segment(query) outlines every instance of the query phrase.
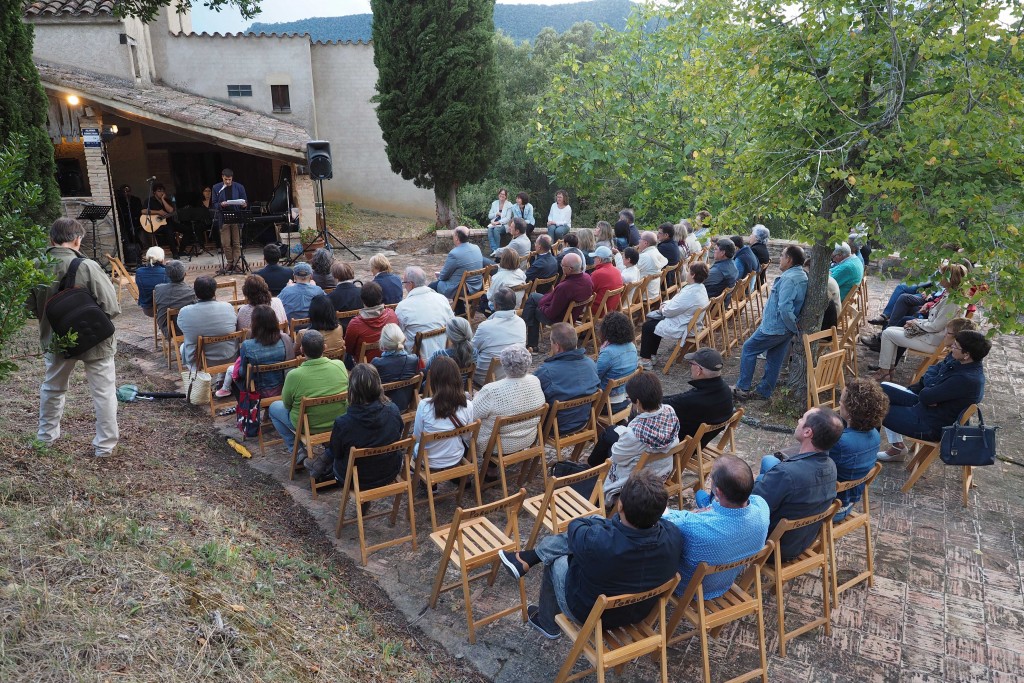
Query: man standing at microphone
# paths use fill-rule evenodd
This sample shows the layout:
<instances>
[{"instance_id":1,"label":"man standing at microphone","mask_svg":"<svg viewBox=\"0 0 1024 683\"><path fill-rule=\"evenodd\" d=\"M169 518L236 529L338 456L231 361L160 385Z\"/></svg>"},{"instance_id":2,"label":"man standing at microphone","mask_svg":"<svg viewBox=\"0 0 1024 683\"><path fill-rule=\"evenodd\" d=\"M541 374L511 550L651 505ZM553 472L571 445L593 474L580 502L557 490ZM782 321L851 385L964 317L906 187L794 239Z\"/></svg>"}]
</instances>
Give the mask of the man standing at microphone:
<instances>
[{"instance_id":1,"label":"man standing at microphone","mask_svg":"<svg viewBox=\"0 0 1024 683\"><path fill-rule=\"evenodd\" d=\"M216 210L216 220L220 229L220 235L221 245L226 264L221 274L232 271L241 272L237 262L241 254L240 243L240 227L238 223L232 223L224 224L223 219L223 211L228 210L244 209L248 207L246 191L242 185L233 181L233 171L229 168L224 168L221 175L223 181L213 186L213 204ZM239 200L243 201L240 205L228 204Z\"/></svg>"}]
</instances>

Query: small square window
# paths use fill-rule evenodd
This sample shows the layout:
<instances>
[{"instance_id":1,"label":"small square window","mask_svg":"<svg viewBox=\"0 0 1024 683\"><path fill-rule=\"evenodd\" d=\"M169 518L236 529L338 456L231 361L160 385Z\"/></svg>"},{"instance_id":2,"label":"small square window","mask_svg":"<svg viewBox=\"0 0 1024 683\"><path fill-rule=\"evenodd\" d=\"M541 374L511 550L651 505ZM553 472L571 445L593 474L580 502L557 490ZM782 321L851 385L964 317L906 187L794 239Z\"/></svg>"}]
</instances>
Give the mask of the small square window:
<instances>
[{"instance_id":1,"label":"small square window","mask_svg":"<svg viewBox=\"0 0 1024 683\"><path fill-rule=\"evenodd\" d=\"M252 97L252 85L227 85L228 97Z\"/></svg>"},{"instance_id":2,"label":"small square window","mask_svg":"<svg viewBox=\"0 0 1024 683\"><path fill-rule=\"evenodd\" d=\"M290 112L290 98L288 85L271 85L272 105L274 112L286 113Z\"/></svg>"}]
</instances>

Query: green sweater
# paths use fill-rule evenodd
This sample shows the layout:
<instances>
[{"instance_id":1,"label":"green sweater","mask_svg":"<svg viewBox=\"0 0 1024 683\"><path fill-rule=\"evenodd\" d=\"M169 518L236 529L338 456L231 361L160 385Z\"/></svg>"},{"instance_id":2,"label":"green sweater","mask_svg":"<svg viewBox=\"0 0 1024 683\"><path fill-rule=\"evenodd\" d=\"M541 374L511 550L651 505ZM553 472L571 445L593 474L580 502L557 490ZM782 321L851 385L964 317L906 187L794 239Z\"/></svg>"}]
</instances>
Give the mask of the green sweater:
<instances>
[{"instance_id":1,"label":"green sweater","mask_svg":"<svg viewBox=\"0 0 1024 683\"><path fill-rule=\"evenodd\" d=\"M324 357L307 360L286 375L282 393L282 401L289 410L292 424L299 430L298 423L301 399L326 396L348 391L348 373L342 361ZM331 429L336 418L347 412L347 401L313 407L308 412L311 432L322 432Z\"/></svg>"}]
</instances>

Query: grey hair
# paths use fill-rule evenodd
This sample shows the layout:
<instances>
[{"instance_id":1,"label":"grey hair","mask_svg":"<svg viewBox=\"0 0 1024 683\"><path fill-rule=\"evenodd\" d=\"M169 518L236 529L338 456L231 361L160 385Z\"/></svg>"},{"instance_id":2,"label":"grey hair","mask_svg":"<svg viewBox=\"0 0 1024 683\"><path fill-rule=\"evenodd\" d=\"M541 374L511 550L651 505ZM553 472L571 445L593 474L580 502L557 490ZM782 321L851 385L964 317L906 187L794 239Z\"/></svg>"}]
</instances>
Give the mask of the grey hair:
<instances>
[{"instance_id":1,"label":"grey hair","mask_svg":"<svg viewBox=\"0 0 1024 683\"><path fill-rule=\"evenodd\" d=\"M525 376L529 371L532 365L532 355L522 344L513 344L501 350L500 357L500 363L507 377L514 378L520 378Z\"/></svg>"},{"instance_id":2,"label":"grey hair","mask_svg":"<svg viewBox=\"0 0 1024 683\"><path fill-rule=\"evenodd\" d=\"M684 220L676 224L675 227L678 239L685 239L689 234L691 230L689 222Z\"/></svg>"},{"instance_id":3,"label":"grey hair","mask_svg":"<svg viewBox=\"0 0 1024 683\"><path fill-rule=\"evenodd\" d=\"M454 344L467 343L471 341L473 336L473 330L469 321L462 317L453 317L448 320L446 324L446 333L448 337Z\"/></svg>"},{"instance_id":4,"label":"grey hair","mask_svg":"<svg viewBox=\"0 0 1024 683\"><path fill-rule=\"evenodd\" d=\"M835 248L833 250L833 255L837 255L841 253L846 256L850 256L852 253L852 251L849 244L845 242L835 244Z\"/></svg>"},{"instance_id":5,"label":"grey hair","mask_svg":"<svg viewBox=\"0 0 1024 683\"><path fill-rule=\"evenodd\" d=\"M578 254L573 252L567 252L563 258L563 264L567 264L572 272L577 273L582 271L582 260Z\"/></svg>"},{"instance_id":6,"label":"grey hair","mask_svg":"<svg viewBox=\"0 0 1024 683\"><path fill-rule=\"evenodd\" d=\"M333 256L332 252L325 248L321 247L315 251L310 263L313 272L323 274L330 274L333 261Z\"/></svg>"},{"instance_id":7,"label":"grey hair","mask_svg":"<svg viewBox=\"0 0 1024 683\"><path fill-rule=\"evenodd\" d=\"M53 244L58 245L72 242L85 235L85 229L83 225L75 219L66 217L62 217L55 220L50 229L50 239Z\"/></svg>"},{"instance_id":8,"label":"grey hair","mask_svg":"<svg viewBox=\"0 0 1024 683\"><path fill-rule=\"evenodd\" d=\"M657 245L657 234L651 231L646 231L641 234L641 240L645 241L651 245Z\"/></svg>"},{"instance_id":9,"label":"grey hair","mask_svg":"<svg viewBox=\"0 0 1024 683\"><path fill-rule=\"evenodd\" d=\"M383 351L395 351L404 348L406 338L404 333L399 325L394 323L389 323L382 328L379 339L380 346Z\"/></svg>"},{"instance_id":10,"label":"grey hair","mask_svg":"<svg viewBox=\"0 0 1024 683\"><path fill-rule=\"evenodd\" d=\"M496 311L502 311L513 310L516 306L516 298L515 293L510 288L503 286L495 294L492 302Z\"/></svg>"},{"instance_id":11,"label":"grey hair","mask_svg":"<svg viewBox=\"0 0 1024 683\"><path fill-rule=\"evenodd\" d=\"M165 264L165 272L169 279L173 283L181 282L185 279L186 270L185 266L181 261L172 259L167 261Z\"/></svg>"},{"instance_id":12,"label":"grey hair","mask_svg":"<svg viewBox=\"0 0 1024 683\"><path fill-rule=\"evenodd\" d=\"M422 268L415 266L408 266L405 271L405 280L407 281L415 287L420 287L426 285L426 275Z\"/></svg>"}]
</instances>

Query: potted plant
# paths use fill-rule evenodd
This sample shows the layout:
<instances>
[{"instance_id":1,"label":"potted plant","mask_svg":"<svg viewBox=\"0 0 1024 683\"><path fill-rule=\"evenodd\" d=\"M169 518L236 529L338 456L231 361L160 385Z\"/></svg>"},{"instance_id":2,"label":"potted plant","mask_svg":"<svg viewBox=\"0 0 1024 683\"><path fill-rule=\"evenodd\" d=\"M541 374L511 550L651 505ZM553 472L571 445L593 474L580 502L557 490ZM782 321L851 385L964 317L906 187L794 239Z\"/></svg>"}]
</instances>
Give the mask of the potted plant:
<instances>
[{"instance_id":1,"label":"potted plant","mask_svg":"<svg viewBox=\"0 0 1024 683\"><path fill-rule=\"evenodd\" d=\"M324 241L321 237L319 232L315 228L307 227L300 230L300 240L303 248L303 252L307 259L311 258L314 252L325 245Z\"/></svg>"}]
</instances>

